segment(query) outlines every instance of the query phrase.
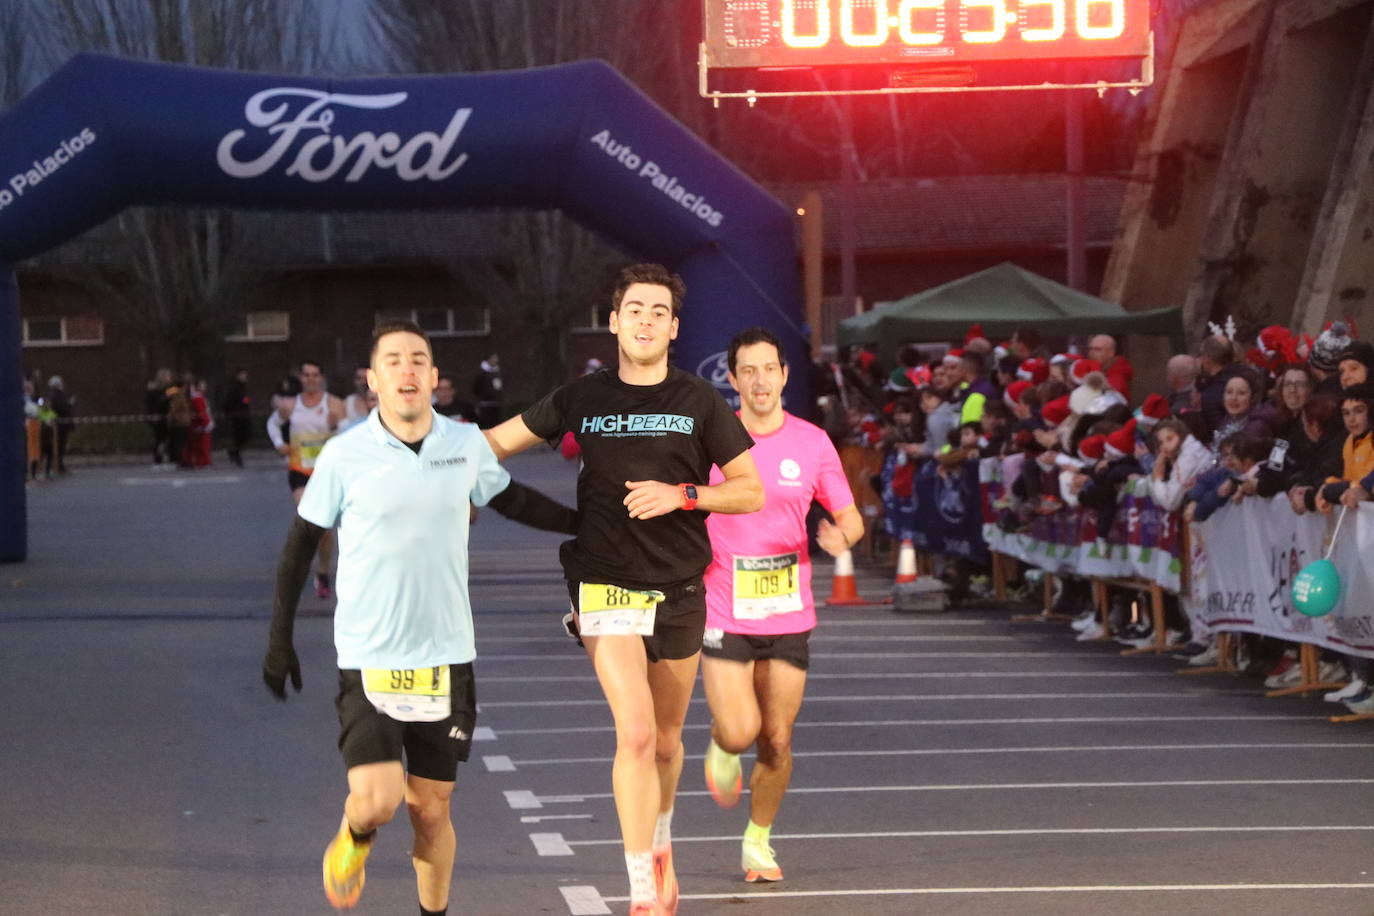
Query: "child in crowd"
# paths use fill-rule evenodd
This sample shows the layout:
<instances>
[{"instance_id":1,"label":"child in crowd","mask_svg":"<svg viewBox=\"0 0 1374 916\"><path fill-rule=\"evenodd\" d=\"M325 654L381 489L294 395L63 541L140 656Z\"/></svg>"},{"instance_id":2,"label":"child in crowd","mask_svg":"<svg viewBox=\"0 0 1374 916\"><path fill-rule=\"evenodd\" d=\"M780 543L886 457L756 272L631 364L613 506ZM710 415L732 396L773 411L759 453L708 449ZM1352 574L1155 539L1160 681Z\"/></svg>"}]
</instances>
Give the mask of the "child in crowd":
<instances>
[{"instance_id":1,"label":"child in crowd","mask_svg":"<svg viewBox=\"0 0 1374 916\"><path fill-rule=\"evenodd\" d=\"M1374 408L1374 386L1367 381L1353 381L1341 394L1341 415L1348 435L1343 448L1343 467L1341 477L1330 479L1312 493L1312 504L1321 512L1330 512L1350 488L1361 486L1366 477L1374 477L1374 437L1371 433L1371 412ZM1371 659L1350 655L1346 659L1350 674L1350 685L1327 696L1334 701L1344 701L1350 710L1357 713L1374 713L1374 693L1369 690ZM1363 374L1364 365L1358 367Z\"/></svg>"},{"instance_id":2,"label":"child in crowd","mask_svg":"<svg viewBox=\"0 0 1374 916\"><path fill-rule=\"evenodd\" d=\"M1272 440L1237 431L1221 441L1218 450L1220 466L1202 474L1188 494L1189 503L1184 516L1190 521L1203 522L1230 501L1237 501L1244 496L1255 492L1261 463L1266 460L1272 448Z\"/></svg>"}]
</instances>

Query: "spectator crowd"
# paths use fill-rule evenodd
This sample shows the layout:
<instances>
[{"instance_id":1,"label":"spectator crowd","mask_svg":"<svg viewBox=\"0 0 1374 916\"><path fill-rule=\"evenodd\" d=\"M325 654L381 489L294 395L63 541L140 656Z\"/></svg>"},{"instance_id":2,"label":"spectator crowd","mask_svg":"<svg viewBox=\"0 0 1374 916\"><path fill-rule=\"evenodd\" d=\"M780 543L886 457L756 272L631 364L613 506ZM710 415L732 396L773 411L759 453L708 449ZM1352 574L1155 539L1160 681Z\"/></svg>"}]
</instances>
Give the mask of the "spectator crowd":
<instances>
[{"instance_id":1,"label":"spectator crowd","mask_svg":"<svg viewBox=\"0 0 1374 916\"><path fill-rule=\"evenodd\" d=\"M922 468L944 475L964 473L968 461L994 459L1000 464L1001 495L991 506L999 529L1024 532L1037 517L1084 508L1094 509L1098 536L1107 537L1123 493L1145 498L1189 522L1201 522L1246 499L1284 497L1294 513L1326 513L1370 499L1374 488L1374 438L1370 431L1374 401L1374 344L1357 339L1348 322L1332 322L1316 338L1271 325L1243 344L1229 319L1225 328L1213 325L1196 353L1179 353L1168 360L1163 389L1141 393L1131 362L1111 334L1090 336L1084 347L1050 351L1035 328L1021 328L1006 342L994 345L975 324L960 344L934 356L931 347L903 346L890 372L866 347L815 365L820 420L839 446L859 447L874 455L870 485L881 506L882 530L893 544L912 539L918 511L914 478ZM1153 624L1129 589L1112 588L1106 630L1094 609L1089 579L1064 575L1052 611L1073 617L1072 626L1082 641L1110 636L1134 647L1157 641ZM1271 687L1293 686L1302 676L1295 645L1254 635L1242 641L1242 662ZM1367 658L1324 653L1321 680L1349 680L1347 686L1326 696L1358 713L1374 713ZM1194 666L1214 664L1218 641L1170 595L1166 601L1167 641ZM959 590L983 573L963 561L946 563L944 575Z\"/></svg>"}]
</instances>

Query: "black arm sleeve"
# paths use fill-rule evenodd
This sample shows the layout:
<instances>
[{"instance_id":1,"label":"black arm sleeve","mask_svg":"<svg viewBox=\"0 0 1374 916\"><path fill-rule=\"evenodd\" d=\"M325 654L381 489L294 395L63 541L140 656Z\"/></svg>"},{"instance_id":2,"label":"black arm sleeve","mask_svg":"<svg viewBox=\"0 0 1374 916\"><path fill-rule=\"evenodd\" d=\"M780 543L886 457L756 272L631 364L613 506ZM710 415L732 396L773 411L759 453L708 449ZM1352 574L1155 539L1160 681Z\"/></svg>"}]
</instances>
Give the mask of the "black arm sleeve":
<instances>
[{"instance_id":1,"label":"black arm sleeve","mask_svg":"<svg viewBox=\"0 0 1374 916\"><path fill-rule=\"evenodd\" d=\"M294 620L301 591L309 572L311 560L326 529L309 522L297 515L288 533L278 565L273 615L270 632L270 648L288 648L292 645Z\"/></svg>"},{"instance_id":2,"label":"black arm sleeve","mask_svg":"<svg viewBox=\"0 0 1374 916\"><path fill-rule=\"evenodd\" d=\"M541 493L512 480L506 489L489 500L487 504L505 517L533 528L572 535L576 533L577 523L577 512Z\"/></svg>"}]
</instances>

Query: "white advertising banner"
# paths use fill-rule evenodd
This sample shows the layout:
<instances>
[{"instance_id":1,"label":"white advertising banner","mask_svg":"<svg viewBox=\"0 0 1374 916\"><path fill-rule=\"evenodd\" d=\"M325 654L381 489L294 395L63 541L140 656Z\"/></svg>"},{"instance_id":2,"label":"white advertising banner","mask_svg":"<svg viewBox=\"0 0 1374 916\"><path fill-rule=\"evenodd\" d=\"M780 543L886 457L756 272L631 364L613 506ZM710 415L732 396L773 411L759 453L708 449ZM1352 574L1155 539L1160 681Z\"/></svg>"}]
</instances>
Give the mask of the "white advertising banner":
<instances>
[{"instance_id":1,"label":"white advertising banner","mask_svg":"<svg viewBox=\"0 0 1374 916\"><path fill-rule=\"evenodd\" d=\"M1306 565L1322 557L1327 538L1334 528L1337 515L1294 514L1285 495L1266 500L1253 497L1221 509L1205 522L1193 525L1192 594L1184 598L1191 618L1211 630L1252 632L1285 640L1315 644L1344 653L1374 657L1374 580L1368 558L1374 556L1374 505L1367 503L1348 513L1331 558L1341 576L1341 599L1330 614L1320 617L1306 617L1294 607L1291 594L1292 581Z\"/></svg>"}]
</instances>

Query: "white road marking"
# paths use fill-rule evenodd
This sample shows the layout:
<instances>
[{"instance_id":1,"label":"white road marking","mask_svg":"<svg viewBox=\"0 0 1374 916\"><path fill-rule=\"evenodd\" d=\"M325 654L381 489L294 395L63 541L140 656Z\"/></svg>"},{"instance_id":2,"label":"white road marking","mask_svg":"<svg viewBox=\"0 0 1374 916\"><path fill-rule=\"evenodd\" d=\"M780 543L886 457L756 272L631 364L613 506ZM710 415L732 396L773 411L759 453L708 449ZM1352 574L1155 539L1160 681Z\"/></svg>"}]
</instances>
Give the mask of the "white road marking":
<instances>
[{"instance_id":1,"label":"white road marking","mask_svg":"<svg viewBox=\"0 0 1374 916\"><path fill-rule=\"evenodd\" d=\"M984 748L936 748L869 750L850 749L829 751L793 751L793 758L884 757L901 757L1055 753L1122 752L1129 751L1161 752L1166 751L1203 751L1249 749L1325 750L1336 749L1374 749L1374 742L1352 743L1283 743L1261 742L1254 743L1053 746L1027 746ZM521 767L528 766L582 764L608 764L614 762L612 757L581 757L528 759L514 760L513 765ZM685 755L683 760L703 760L705 755Z\"/></svg>"},{"instance_id":2,"label":"white road marking","mask_svg":"<svg viewBox=\"0 0 1374 916\"><path fill-rule=\"evenodd\" d=\"M916 888L833 890L794 891L771 888L762 893L736 892L722 894L682 894L680 900L719 900L746 901L751 898L768 899L783 897L835 897L1018 894L1099 893L1147 893L1172 891L1185 892L1220 892L1298 890L1349 890L1374 888L1374 883L1334 883L1215 884L1039 886ZM606 902L628 902L629 897L605 897Z\"/></svg>"},{"instance_id":3,"label":"white road marking","mask_svg":"<svg viewBox=\"0 0 1374 916\"><path fill-rule=\"evenodd\" d=\"M1026 678L1049 679L1059 678L1172 679L1178 677L1172 672L1142 672L1117 670L1113 671L1075 671L1071 672L1049 671L1029 671L1001 672L997 671L852 673L808 673L807 680L930 679L941 680L967 678ZM483 683L531 683L535 682L566 683L589 683L587 673L567 675L482 677Z\"/></svg>"},{"instance_id":4,"label":"white road marking","mask_svg":"<svg viewBox=\"0 0 1374 916\"><path fill-rule=\"evenodd\" d=\"M592 819L596 815L589 813L583 814L540 815L524 815L520 819L522 823L539 823L544 821L555 820Z\"/></svg>"},{"instance_id":5,"label":"white road marking","mask_svg":"<svg viewBox=\"0 0 1374 916\"><path fill-rule=\"evenodd\" d=\"M594 886L569 886L560 888L560 892L569 908L570 916L603 916L611 913L604 900Z\"/></svg>"},{"instance_id":6,"label":"white road marking","mask_svg":"<svg viewBox=\"0 0 1374 916\"><path fill-rule=\"evenodd\" d=\"M531 790L505 790L504 795L510 807L517 810L526 810L543 808L542 804Z\"/></svg>"},{"instance_id":7,"label":"white road marking","mask_svg":"<svg viewBox=\"0 0 1374 916\"><path fill-rule=\"evenodd\" d=\"M127 477L119 479L121 484L129 486L169 486L175 488L182 488L189 485L216 484L233 484L241 482L242 478L237 475L212 475L197 474L191 475L148 477Z\"/></svg>"},{"instance_id":8,"label":"white road marking","mask_svg":"<svg viewBox=\"0 0 1374 916\"><path fill-rule=\"evenodd\" d=\"M822 840L983 837L1018 836L1149 834L1222 833L1321 832L1374 832L1374 825L1282 825L1278 826L1207 826L1088 828L986 829L814 833L794 834L774 834L773 838L781 840ZM720 842L739 842L738 833L720 836L672 836L673 843ZM569 841L569 846L620 846L624 842L618 837L606 839Z\"/></svg>"},{"instance_id":9,"label":"white road marking","mask_svg":"<svg viewBox=\"0 0 1374 916\"><path fill-rule=\"evenodd\" d=\"M531 833L530 838L539 856L543 857L556 856L573 856L574 852L565 841L561 833Z\"/></svg>"},{"instance_id":10,"label":"white road marking","mask_svg":"<svg viewBox=\"0 0 1374 916\"><path fill-rule=\"evenodd\" d=\"M489 772L509 772L515 769L510 757L505 755L488 755L483 757L483 762Z\"/></svg>"},{"instance_id":11,"label":"white road marking","mask_svg":"<svg viewBox=\"0 0 1374 916\"><path fill-rule=\"evenodd\" d=\"M805 787L789 786L787 794L828 794L906 792L971 792L996 791L1113 789L1126 788L1214 788L1251 786L1374 785L1374 778L1357 779L1289 779L1124 781L963 784L902 785L884 786L867 785L857 786ZM606 800L614 798L612 793L588 793L576 796L539 796L541 802ZM710 796L707 790L679 790L677 797Z\"/></svg>"},{"instance_id":12,"label":"white road marking","mask_svg":"<svg viewBox=\"0 0 1374 916\"><path fill-rule=\"evenodd\" d=\"M1087 724L1148 722L1183 722L1310 721L1322 717L1314 715L1171 716L1117 716L968 719L917 719L830 721L801 721L794 723L794 728L837 728L935 726L1033 725L1082 723ZM502 729L502 734L507 736L572 734L614 732L614 725L597 726L518 729ZM689 723L684 725L684 730L709 730L711 723Z\"/></svg>"},{"instance_id":13,"label":"white road marking","mask_svg":"<svg viewBox=\"0 0 1374 916\"><path fill-rule=\"evenodd\" d=\"M484 726L479 726L474 729L471 741L475 742L480 741L492 741L496 740L496 734L490 727Z\"/></svg>"},{"instance_id":14,"label":"white road marking","mask_svg":"<svg viewBox=\"0 0 1374 916\"><path fill-rule=\"evenodd\" d=\"M825 702L944 701L965 700L986 700L1007 701L1037 699L1122 699L1204 697L1224 695L1228 692L1204 691L1189 692L1176 691L1162 692L1036 693L976 694L925 694L846 696L827 696L807 695L806 704ZM486 702L486 706L492 708L532 708L582 706L606 706L605 698L590 699L561 699L504 701ZM699 696L690 702L694 705L702 705L707 701Z\"/></svg>"},{"instance_id":15,"label":"white road marking","mask_svg":"<svg viewBox=\"0 0 1374 916\"><path fill-rule=\"evenodd\" d=\"M873 659L877 658L906 659L926 658L931 659L972 658L1052 658L1061 659L1074 656L1071 651L1054 651L1000 652L968 652L946 651L918 652L820 652L811 654L812 659ZM560 654L483 654L480 659L484 664L503 661L535 661L546 662L558 660L574 660L586 663L586 655L569 640L564 640L568 645L568 651Z\"/></svg>"},{"instance_id":16,"label":"white road marking","mask_svg":"<svg viewBox=\"0 0 1374 916\"><path fill-rule=\"evenodd\" d=\"M859 635L819 635L810 637L810 642L833 642L876 641L889 642L902 641L925 642L969 642L973 641L1024 642L1046 641L1055 638L1054 634L1016 635L907 634L899 635L883 635L863 634ZM511 636L489 635L479 638L479 642L506 642L568 644L570 638L566 636Z\"/></svg>"},{"instance_id":17,"label":"white road marking","mask_svg":"<svg viewBox=\"0 0 1374 916\"><path fill-rule=\"evenodd\" d=\"M855 620L847 619L818 620L816 632L847 631L855 628L876 627L887 627L906 631L921 627L983 627L1004 625L1009 622L1003 619L973 618L954 618L942 616L928 618ZM483 613L479 611L476 615L480 630L498 629L539 631L549 629L552 625L547 611L517 611L494 613ZM476 576L497 574L522 575L527 571L519 567L506 570L482 569L483 561L474 553L471 565Z\"/></svg>"}]
</instances>

